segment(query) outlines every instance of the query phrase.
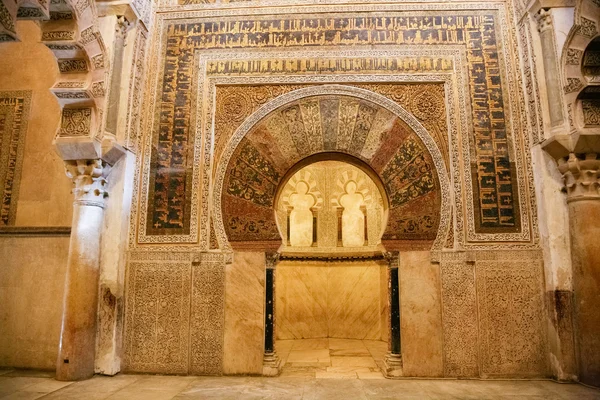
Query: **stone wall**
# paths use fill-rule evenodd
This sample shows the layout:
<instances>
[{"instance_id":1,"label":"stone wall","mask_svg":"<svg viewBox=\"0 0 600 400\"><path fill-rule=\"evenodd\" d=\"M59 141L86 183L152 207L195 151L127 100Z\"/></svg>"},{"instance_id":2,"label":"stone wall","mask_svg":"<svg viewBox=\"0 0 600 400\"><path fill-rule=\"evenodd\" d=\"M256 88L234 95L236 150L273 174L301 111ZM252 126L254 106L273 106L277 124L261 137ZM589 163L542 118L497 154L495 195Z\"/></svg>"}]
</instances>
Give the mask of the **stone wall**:
<instances>
[{"instance_id":1,"label":"stone wall","mask_svg":"<svg viewBox=\"0 0 600 400\"><path fill-rule=\"evenodd\" d=\"M0 239L0 259L2 263L0 270L0 328L0 366L5 367L35 368L51 370L55 368L57 356L62 310L62 302L66 265L69 243L69 235L48 237L7 237L3 235Z\"/></svg>"},{"instance_id":2,"label":"stone wall","mask_svg":"<svg viewBox=\"0 0 600 400\"><path fill-rule=\"evenodd\" d=\"M275 222L276 190L294 167L325 152L339 152L362 161L381 181L392 206L382 242L387 251L400 250L400 293L403 372L405 376L490 377L539 377L548 376L542 260L530 148L529 117L521 74L520 48L509 2L461 4L445 3L327 4L316 7L293 6L284 1L281 8L232 11L215 5L207 16L204 4L191 4L181 15L166 7L155 16L150 57L142 121L144 136L136 173L129 238L130 254L126 295L125 357L128 371L189 373L260 374L265 293L264 252L276 251L283 240ZM355 267L311 264L296 266L283 262L276 268L276 331L279 337L332 336L329 312L308 312L333 307L327 295L339 301L355 286L369 312L379 332L360 331L356 336L384 337L387 321L381 319L383 275L370 268L371 278L355 283L350 278L333 288L328 277L335 271L348 278ZM222 257L224 277L215 287L224 290L223 304L216 302L214 291L196 299L188 287L195 279L193 255ZM176 358L164 359L156 344L165 329ZM193 361L201 356L214 361L210 368L193 368ZM160 303L166 303L173 320L163 319ZM318 288L315 293L302 289L303 280ZM360 313L361 307L348 307L350 298L339 306ZM189 344L203 336L205 348ZM171 272L182 279L175 282L167 278Z\"/></svg>"},{"instance_id":3,"label":"stone wall","mask_svg":"<svg viewBox=\"0 0 600 400\"><path fill-rule=\"evenodd\" d=\"M16 26L22 42L4 43L0 47L0 92L7 94L13 91L29 92L31 102L26 119L27 125L21 162L20 183L18 190L18 197L10 200L11 205L16 202L16 215L12 224L22 226L70 226L71 222L72 198L70 192L70 181L64 177L64 164L53 150L52 144L60 119L59 105L54 96L49 90L54 84L58 75L58 67L53 54L46 46L40 43L41 33L38 25L32 21L18 21Z\"/></svg>"},{"instance_id":4,"label":"stone wall","mask_svg":"<svg viewBox=\"0 0 600 400\"><path fill-rule=\"evenodd\" d=\"M277 266L276 297L276 329L277 339L336 338L379 340L387 340L385 306L387 306L387 280L383 286L381 275L386 275L387 265L372 261L336 262L307 262L283 261Z\"/></svg>"},{"instance_id":5,"label":"stone wall","mask_svg":"<svg viewBox=\"0 0 600 400\"><path fill-rule=\"evenodd\" d=\"M17 21L16 26L21 42L3 43L0 48L0 140L2 147L2 164L0 171L2 184L2 218L0 222L0 259L3 263L0 272L0 366L49 369L55 369L59 339L64 279L69 243L68 228L71 222L72 201L69 182L64 173L64 164L53 151L52 143L60 118L59 105L49 89L55 82L58 72L56 60L50 50L40 42L41 34L39 26L34 21ZM24 236L25 231L31 232Z\"/></svg>"}]
</instances>

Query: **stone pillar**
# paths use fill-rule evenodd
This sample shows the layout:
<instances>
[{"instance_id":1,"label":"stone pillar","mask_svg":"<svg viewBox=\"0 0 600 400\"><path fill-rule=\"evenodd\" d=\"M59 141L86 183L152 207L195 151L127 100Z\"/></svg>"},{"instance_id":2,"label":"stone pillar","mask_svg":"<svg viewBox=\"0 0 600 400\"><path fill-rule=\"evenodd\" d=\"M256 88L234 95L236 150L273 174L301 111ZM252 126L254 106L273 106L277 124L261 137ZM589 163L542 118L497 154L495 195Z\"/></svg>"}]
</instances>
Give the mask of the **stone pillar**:
<instances>
[{"instance_id":1,"label":"stone pillar","mask_svg":"<svg viewBox=\"0 0 600 400\"><path fill-rule=\"evenodd\" d=\"M600 155L595 153L571 153L567 158L559 159L559 170L564 176L569 212L573 274L575 338L579 376L580 381L589 385L600 386Z\"/></svg>"},{"instance_id":2,"label":"stone pillar","mask_svg":"<svg viewBox=\"0 0 600 400\"><path fill-rule=\"evenodd\" d=\"M56 372L56 379L67 381L91 378L94 373L94 364L96 333L100 245L104 211L105 185L103 162L97 158L96 160L85 160L65 161L67 176L73 180L73 188L74 200L72 226L64 293L61 331Z\"/></svg>"},{"instance_id":3,"label":"stone pillar","mask_svg":"<svg viewBox=\"0 0 600 400\"><path fill-rule=\"evenodd\" d=\"M561 90L560 77L558 66L556 45L554 37L554 29L551 11L548 9L542 9L535 15L538 22L538 27L543 55L543 60L548 106L551 126L555 127L560 125L564 122Z\"/></svg>"},{"instance_id":4,"label":"stone pillar","mask_svg":"<svg viewBox=\"0 0 600 400\"><path fill-rule=\"evenodd\" d=\"M402 362L401 345L400 322L399 268L399 252L394 252L385 254L388 264L388 299L389 321L388 352L384 360L384 375L389 378L398 377L402 376Z\"/></svg>"},{"instance_id":5,"label":"stone pillar","mask_svg":"<svg viewBox=\"0 0 600 400\"><path fill-rule=\"evenodd\" d=\"M263 376L278 376L282 368L281 361L276 352L275 345L276 334L275 333L275 277L276 265L279 259L279 253L266 253L265 257L266 265L265 294L265 339L264 344L265 346L263 362Z\"/></svg>"}]
</instances>

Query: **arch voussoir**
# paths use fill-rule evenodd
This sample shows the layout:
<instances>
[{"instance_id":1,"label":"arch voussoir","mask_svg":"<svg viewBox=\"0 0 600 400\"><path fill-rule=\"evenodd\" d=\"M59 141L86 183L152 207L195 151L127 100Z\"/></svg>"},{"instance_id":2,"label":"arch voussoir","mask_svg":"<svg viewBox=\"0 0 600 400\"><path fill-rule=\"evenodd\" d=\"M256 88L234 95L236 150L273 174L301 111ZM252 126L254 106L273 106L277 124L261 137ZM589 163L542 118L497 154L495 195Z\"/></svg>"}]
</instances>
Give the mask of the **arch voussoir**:
<instances>
[{"instance_id":1,"label":"arch voussoir","mask_svg":"<svg viewBox=\"0 0 600 400\"><path fill-rule=\"evenodd\" d=\"M243 122L227 144L216 174L214 209L213 216L220 248L240 248L268 243L275 249L280 241L273 210L277 188L293 165L320 153L333 153L344 154L362 161L374 171L384 184L390 203L390 221L383 238L387 248L400 248L410 243L435 249L441 248L450 224L450 184L442 155L433 138L413 115L391 100L365 89L341 85L324 85L299 89L280 96L263 106ZM373 129L380 109L392 116L385 130ZM328 121L326 115L338 115L340 120ZM334 112L327 112L326 107L334 107Z\"/></svg>"}]
</instances>

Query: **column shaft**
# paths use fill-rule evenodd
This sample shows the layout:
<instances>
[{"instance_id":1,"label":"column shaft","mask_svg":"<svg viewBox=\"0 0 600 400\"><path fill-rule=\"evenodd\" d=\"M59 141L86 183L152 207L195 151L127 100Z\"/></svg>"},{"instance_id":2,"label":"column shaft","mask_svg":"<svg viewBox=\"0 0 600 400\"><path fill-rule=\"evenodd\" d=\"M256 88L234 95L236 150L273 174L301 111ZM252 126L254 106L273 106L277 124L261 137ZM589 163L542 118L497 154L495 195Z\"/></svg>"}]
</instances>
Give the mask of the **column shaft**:
<instances>
[{"instance_id":1,"label":"column shaft","mask_svg":"<svg viewBox=\"0 0 600 400\"><path fill-rule=\"evenodd\" d=\"M391 353L395 355L401 355L400 315L399 281L398 268L390 268L389 273L389 297L388 301L390 317L390 339L389 348Z\"/></svg>"},{"instance_id":2,"label":"column shaft","mask_svg":"<svg viewBox=\"0 0 600 400\"><path fill-rule=\"evenodd\" d=\"M274 285L274 278L275 269L266 269L265 290L265 329L265 353L273 353L275 349L274 346Z\"/></svg>"},{"instance_id":3,"label":"column shaft","mask_svg":"<svg viewBox=\"0 0 600 400\"><path fill-rule=\"evenodd\" d=\"M600 387L600 199L573 201L569 203L572 254L575 322L575 340L577 344L578 356L579 378L581 382Z\"/></svg>"},{"instance_id":4,"label":"column shaft","mask_svg":"<svg viewBox=\"0 0 600 400\"><path fill-rule=\"evenodd\" d=\"M94 373L99 272L100 244L104 212L104 186L106 182L102 176L103 169L101 160L66 161L67 175L73 179L75 196L69 252L64 292L61 332L58 355L56 376L58 380L77 380L90 378Z\"/></svg>"},{"instance_id":5,"label":"column shaft","mask_svg":"<svg viewBox=\"0 0 600 400\"><path fill-rule=\"evenodd\" d=\"M384 365L383 372L386 377L391 378L402 376L402 363L401 344L400 321L400 303L399 280L399 253L385 253L388 263L388 299L389 321L388 352L384 360Z\"/></svg>"},{"instance_id":6,"label":"column shaft","mask_svg":"<svg viewBox=\"0 0 600 400\"><path fill-rule=\"evenodd\" d=\"M275 342L276 333L275 318L275 295L276 285L276 267L279 257L279 253L266 253L265 258L266 267L265 284L265 338L264 342L265 346L263 361L263 376L275 376L279 375L281 367L281 361L276 353Z\"/></svg>"}]
</instances>

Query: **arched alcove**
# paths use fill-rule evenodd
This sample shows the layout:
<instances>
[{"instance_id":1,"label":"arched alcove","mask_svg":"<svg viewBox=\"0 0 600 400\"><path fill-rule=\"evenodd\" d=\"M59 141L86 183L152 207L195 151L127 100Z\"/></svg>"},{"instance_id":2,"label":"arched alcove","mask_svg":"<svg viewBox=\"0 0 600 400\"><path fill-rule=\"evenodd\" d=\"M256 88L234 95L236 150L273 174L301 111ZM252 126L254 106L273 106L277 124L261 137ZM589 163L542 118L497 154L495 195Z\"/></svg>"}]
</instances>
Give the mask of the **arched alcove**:
<instances>
[{"instance_id":1,"label":"arched alcove","mask_svg":"<svg viewBox=\"0 0 600 400\"><path fill-rule=\"evenodd\" d=\"M367 166L382 184L388 200L388 221L382 240L388 250L419 247L429 249L441 245L448 230L450 219L449 182L441 154L433 140L416 118L392 101L367 90L337 85L322 85L298 90L281 96L259 109L240 126L226 148L216 176L214 217L217 235L222 247L275 249L281 245L281 236L278 230L274 211L278 187L293 167L317 155L321 157L348 156Z\"/></svg>"},{"instance_id":2,"label":"arched alcove","mask_svg":"<svg viewBox=\"0 0 600 400\"><path fill-rule=\"evenodd\" d=\"M387 222L389 203L383 184L375 173L363 161L341 153L324 152L304 159L289 170L282 180L275 199L276 219L283 242L282 251L288 253L346 253L382 250L381 241ZM345 239L344 230L351 229L344 224L345 198L348 185L353 185L354 197L362 203L356 205L361 214L363 221L355 221L359 226L354 226L352 230L361 230L362 241L354 246L350 246ZM306 198L312 205L310 215L307 212L305 217L311 219L303 224L306 229L310 228L310 244L301 247L293 238L300 228L295 227L298 217L296 212L297 186L304 188L305 184L307 189Z\"/></svg>"}]
</instances>

